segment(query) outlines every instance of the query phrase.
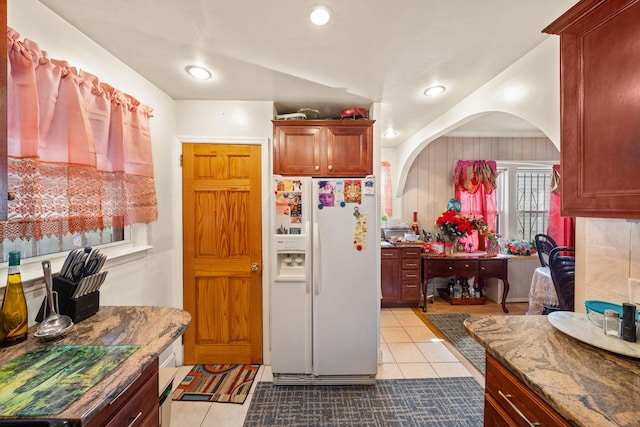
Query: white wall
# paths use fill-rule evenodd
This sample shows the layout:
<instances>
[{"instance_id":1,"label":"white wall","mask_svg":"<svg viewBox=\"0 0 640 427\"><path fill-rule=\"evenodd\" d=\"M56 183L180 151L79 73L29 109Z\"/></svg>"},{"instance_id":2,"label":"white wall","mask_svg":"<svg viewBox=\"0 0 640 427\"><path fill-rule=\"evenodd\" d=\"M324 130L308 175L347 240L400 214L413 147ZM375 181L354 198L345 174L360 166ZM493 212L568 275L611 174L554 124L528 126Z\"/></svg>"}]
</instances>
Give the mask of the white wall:
<instances>
[{"instance_id":1,"label":"white wall","mask_svg":"<svg viewBox=\"0 0 640 427\"><path fill-rule=\"evenodd\" d=\"M548 40L539 45L493 79L481 87L444 114L431 122L416 134L405 141L396 148L397 175L393 175L393 182L397 184L397 195L402 194L409 170L414 160L426 145L479 115L486 112L497 111L509 113L526 120L541 130L559 149L560 145L560 132L559 39L551 35Z\"/></svg>"}]
</instances>

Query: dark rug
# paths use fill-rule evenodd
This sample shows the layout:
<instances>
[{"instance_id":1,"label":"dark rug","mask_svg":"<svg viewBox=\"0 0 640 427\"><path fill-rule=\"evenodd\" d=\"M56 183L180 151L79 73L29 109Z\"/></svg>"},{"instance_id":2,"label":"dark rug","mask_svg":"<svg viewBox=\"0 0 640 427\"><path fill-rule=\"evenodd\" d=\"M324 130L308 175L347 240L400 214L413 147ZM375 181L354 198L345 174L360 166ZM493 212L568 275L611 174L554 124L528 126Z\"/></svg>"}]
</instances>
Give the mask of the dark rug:
<instances>
[{"instance_id":1,"label":"dark rug","mask_svg":"<svg viewBox=\"0 0 640 427\"><path fill-rule=\"evenodd\" d=\"M236 403L241 404L246 400L260 365L224 364L206 364L204 365L195 365L176 388L172 395L172 400L206 402Z\"/></svg>"},{"instance_id":2,"label":"dark rug","mask_svg":"<svg viewBox=\"0 0 640 427\"><path fill-rule=\"evenodd\" d=\"M464 313L438 314L433 314L425 313L424 315L427 320L442 333L443 336L479 371L484 375L485 373L485 349L473 338L464 330L463 321L471 315Z\"/></svg>"},{"instance_id":3,"label":"dark rug","mask_svg":"<svg viewBox=\"0 0 640 427\"><path fill-rule=\"evenodd\" d=\"M259 382L256 386L243 427L257 427L276 426L281 427L328 426L392 426L396 427L441 426L483 426L484 389L471 377L451 378L399 379L377 380L375 385L330 386L323 385L309 386L275 386L270 382Z\"/></svg>"}]
</instances>

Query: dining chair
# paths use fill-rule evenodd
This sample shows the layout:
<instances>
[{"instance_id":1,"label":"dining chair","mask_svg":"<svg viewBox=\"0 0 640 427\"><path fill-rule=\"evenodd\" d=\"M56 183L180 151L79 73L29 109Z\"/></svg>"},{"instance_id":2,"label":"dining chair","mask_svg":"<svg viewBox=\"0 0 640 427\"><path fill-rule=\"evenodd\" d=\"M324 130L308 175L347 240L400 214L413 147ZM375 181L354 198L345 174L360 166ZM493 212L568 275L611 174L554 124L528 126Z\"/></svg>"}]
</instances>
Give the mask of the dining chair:
<instances>
[{"instance_id":1,"label":"dining chair","mask_svg":"<svg viewBox=\"0 0 640 427\"><path fill-rule=\"evenodd\" d=\"M574 311L575 295L575 249L564 246L557 246L550 251L549 256L549 267L552 279L558 298L558 307L545 307L545 315L552 311Z\"/></svg>"},{"instance_id":2,"label":"dining chair","mask_svg":"<svg viewBox=\"0 0 640 427\"><path fill-rule=\"evenodd\" d=\"M554 248L558 246L554 240L549 236L545 234L537 234L534 238L537 253L542 267L547 267L549 264L549 252Z\"/></svg>"}]
</instances>

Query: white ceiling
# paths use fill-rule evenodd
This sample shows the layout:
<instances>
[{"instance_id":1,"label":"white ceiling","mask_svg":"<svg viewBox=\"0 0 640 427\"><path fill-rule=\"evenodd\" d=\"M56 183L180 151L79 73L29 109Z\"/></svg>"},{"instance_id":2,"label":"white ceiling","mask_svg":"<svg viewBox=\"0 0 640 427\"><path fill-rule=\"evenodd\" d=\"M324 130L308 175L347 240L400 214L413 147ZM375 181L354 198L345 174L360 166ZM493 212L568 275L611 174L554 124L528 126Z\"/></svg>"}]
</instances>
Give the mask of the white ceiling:
<instances>
[{"instance_id":1,"label":"white ceiling","mask_svg":"<svg viewBox=\"0 0 640 427\"><path fill-rule=\"evenodd\" d=\"M369 107L374 103L381 103L382 113L377 125L379 129L395 128L399 136L383 142L383 146L392 146L407 139L550 36L540 31L572 6L576 0L271 0L39 0L45 5L176 100L273 100L279 113L293 112L302 107L317 108L324 117L335 117L345 107ZM482 116L456 131L500 135L537 132L529 124L519 119L495 113ZM325 4L333 13L332 21L325 27L313 27L308 20L309 11L315 4ZM189 64L203 64L215 74L208 82L193 81L183 70ZM447 91L436 99L421 95L426 88L436 83L446 85Z\"/></svg>"}]
</instances>

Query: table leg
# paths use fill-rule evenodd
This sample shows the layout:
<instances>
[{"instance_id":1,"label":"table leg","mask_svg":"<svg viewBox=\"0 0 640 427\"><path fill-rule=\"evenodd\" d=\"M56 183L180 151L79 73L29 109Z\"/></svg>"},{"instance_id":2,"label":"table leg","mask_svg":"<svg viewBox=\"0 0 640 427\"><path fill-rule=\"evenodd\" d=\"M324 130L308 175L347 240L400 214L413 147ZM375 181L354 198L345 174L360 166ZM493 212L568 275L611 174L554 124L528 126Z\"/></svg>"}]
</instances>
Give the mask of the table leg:
<instances>
[{"instance_id":1,"label":"table leg","mask_svg":"<svg viewBox=\"0 0 640 427\"><path fill-rule=\"evenodd\" d=\"M503 292L501 305L504 313L508 313L509 311L506 306L506 299L509 291L510 285L509 287L508 279L504 278L503 280L504 288Z\"/></svg>"}]
</instances>

